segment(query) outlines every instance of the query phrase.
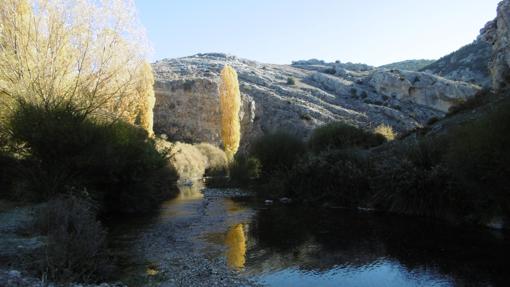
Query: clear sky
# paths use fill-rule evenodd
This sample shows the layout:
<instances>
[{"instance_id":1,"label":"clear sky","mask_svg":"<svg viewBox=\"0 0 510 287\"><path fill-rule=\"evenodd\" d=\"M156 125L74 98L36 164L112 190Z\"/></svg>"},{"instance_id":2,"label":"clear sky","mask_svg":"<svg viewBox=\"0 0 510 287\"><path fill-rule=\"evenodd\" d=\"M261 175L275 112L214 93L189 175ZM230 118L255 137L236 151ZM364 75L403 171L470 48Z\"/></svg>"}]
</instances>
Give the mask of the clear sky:
<instances>
[{"instance_id":1,"label":"clear sky","mask_svg":"<svg viewBox=\"0 0 510 287\"><path fill-rule=\"evenodd\" d=\"M223 52L258 61L270 63L289 63L293 60L316 58L330 61L339 60L379 65L409 59L435 59L445 55L474 40L485 23L495 17L498 0L135 0L142 21L146 28L154 49L152 60L179 57L208 52Z\"/></svg>"}]
</instances>

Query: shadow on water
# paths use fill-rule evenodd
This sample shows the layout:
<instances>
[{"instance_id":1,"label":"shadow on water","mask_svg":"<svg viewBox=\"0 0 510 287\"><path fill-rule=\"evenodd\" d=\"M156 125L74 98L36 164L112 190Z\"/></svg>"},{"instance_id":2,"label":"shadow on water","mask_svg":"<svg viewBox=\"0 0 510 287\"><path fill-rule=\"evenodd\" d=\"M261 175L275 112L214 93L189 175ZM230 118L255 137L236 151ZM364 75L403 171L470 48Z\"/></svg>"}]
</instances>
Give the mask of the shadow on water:
<instances>
[{"instance_id":1,"label":"shadow on water","mask_svg":"<svg viewBox=\"0 0 510 287\"><path fill-rule=\"evenodd\" d=\"M507 235L489 230L465 229L436 223L423 219L339 210L322 209L318 210L278 206L272 206L268 208L260 208L251 223L245 225L246 253L244 273L255 278L260 282L272 286L508 286L510 279L507 262L510 255L510 246Z\"/></svg>"},{"instance_id":2,"label":"shadow on water","mask_svg":"<svg viewBox=\"0 0 510 287\"><path fill-rule=\"evenodd\" d=\"M259 206L247 199L241 199L216 197L215 201L203 199L202 186L196 185L192 187L181 187L179 196L164 203L156 216L129 220L123 219L112 231L115 249L126 254L119 254L123 259L122 272L128 277L134 274L149 274L152 264L158 265L162 262L141 262L143 255L134 243L148 240L142 234L172 238L174 231L167 228L184 219L196 223L202 216L213 217L213 221L202 221L209 226L198 229L205 231L200 237L210 244L221 247L210 256L222 256L228 265L245 276L269 286L480 286L509 286L510 274L507 262L510 256L510 242L508 233L484 229L459 227L443 224L420 218L333 209L308 209L283 205ZM174 248L172 241L164 241L163 247ZM204 214L196 211L203 205L208 206ZM146 232L152 229L170 232ZM225 222L213 227L211 222ZM163 249L156 249L156 253L168 252ZM252 214L249 216L236 216L241 214ZM192 241L198 238L185 238ZM145 286L141 283L133 286ZM218 213L227 214L220 217Z\"/></svg>"}]
</instances>

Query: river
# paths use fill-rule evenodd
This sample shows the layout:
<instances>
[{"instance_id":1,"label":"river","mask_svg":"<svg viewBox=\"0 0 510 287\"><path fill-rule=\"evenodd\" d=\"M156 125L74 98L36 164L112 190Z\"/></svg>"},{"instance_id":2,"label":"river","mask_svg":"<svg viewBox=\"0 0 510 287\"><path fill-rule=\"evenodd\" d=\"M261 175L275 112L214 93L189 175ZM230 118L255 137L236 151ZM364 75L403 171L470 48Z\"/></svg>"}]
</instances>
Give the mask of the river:
<instances>
[{"instance_id":1,"label":"river","mask_svg":"<svg viewBox=\"0 0 510 287\"><path fill-rule=\"evenodd\" d=\"M509 235L503 232L475 227L460 227L437 223L423 218L397 216L370 212L335 209L308 209L276 203L269 205L260 204L247 194L236 189L208 189L199 183L189 187L182 187L178 197L164 203L158 214L140 218L125 218L111 226L111 246L118 257L119 277L130 286L354 286L508 286L510 279L508 260L510 253Z\"/></svg>"}]
</instances>

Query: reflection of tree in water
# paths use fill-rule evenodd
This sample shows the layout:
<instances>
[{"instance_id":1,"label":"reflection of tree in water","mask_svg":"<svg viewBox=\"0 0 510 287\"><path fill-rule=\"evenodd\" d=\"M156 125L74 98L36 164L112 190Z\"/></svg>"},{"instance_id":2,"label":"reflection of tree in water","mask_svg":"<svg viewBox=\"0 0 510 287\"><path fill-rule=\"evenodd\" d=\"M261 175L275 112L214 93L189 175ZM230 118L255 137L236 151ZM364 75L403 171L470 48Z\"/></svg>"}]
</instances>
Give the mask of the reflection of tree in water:
<instances>
[{"instance_id":1,"label":"reflection of tree in water","mask_svg":"<svg viewBox=\"0 0 510 287\"><path fill-rule=\"evenodd\" d=\"M236 268L243 268L245 264L246 246L246 240L244 232L243 224L237 224L229 229L226 235L225 242L228 248L227 253L227 262L229 266Z\"/></svg>"},{"instance_id":2,"label":"reflection of tree in water","mask_svg":"<svg viewBox=\"0 0 510 287\"><path fill-rule=\"evenodd\" d=\"M203 182L204 181L194 181L192 185L178 185L179 193L175 199L176 200L186 200L199 199L203 198L203 193L201 192L204 188L205 186Z\"/></svg>"},{"instance_id":3,"label":"reflection of tree in water","mask_svg":"<svg viewBox=\"0 0 510 287\"><path fill-rule=\"evenodd\" d=\"M368 265L384 259L396 260L410 271L428 270L453 277L457 284L485 285L492 284L498 286L510 279L505 263L510 253L510 242L495 237L483 230L466 230L452 226L434 223L425 219L376 214L323 209L319 210L311 210L286 207L274 207L260 210L250 225L249 236L257 242L255 248L266 252L258 252L250 250L249 254L260 254L250 259L249 265L274 265L284 268L293 266L316 271L325 270L338 266L349 267L359 267Z\"/></svg>"}]
</instances>

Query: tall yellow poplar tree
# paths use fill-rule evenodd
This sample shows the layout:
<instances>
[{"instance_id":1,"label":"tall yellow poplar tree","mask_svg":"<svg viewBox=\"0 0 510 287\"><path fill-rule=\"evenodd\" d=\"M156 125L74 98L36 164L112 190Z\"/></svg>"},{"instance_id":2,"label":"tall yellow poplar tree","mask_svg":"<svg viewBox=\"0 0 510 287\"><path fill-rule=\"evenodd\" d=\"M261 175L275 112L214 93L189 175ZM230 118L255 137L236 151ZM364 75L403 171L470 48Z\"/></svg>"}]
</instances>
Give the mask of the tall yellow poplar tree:
<instances>
[{"instance_id":1,"label":"tall yellow poplar tree","mask_svg":"<svg viewBox=\"0 0 510 287\"><path fill-rule=\"evenodd\" d=\"M229 160L231 162L239 147L241 133L240 130L240 126L239 115L241 103L241 99L237 73L231 66L226 65L222 70L220 74L220 84L219 88L220 96L221 124L221 134L225 152Z\"/></svg>"},{"instance_id":2,"label":"tall yellow poplar tree","mask_svg":"<svg viewBox=\"0 0 510 287\"><path fill-rule=\"evenodd\" d=\"M146 61L149 45L132 0L0 0L0 116L5 117L15 107L17 102L22 101L49 107L65 103L71 103L90 116L110 120L123 119L133 123L138 119L141 126L152 132L152 108L154 104L152 71Z\"/></svg>"}]
</instances>

